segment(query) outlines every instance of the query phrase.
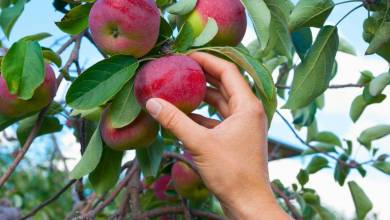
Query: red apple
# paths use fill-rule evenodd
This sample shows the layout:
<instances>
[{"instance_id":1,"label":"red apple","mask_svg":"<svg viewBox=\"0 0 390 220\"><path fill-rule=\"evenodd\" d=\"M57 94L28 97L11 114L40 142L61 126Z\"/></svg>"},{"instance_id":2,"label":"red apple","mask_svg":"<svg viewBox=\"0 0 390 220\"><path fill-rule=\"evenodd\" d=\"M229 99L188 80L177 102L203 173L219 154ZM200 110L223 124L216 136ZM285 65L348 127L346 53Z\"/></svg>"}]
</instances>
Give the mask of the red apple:
<instances>
[{"instance_id":1,"label":"red apple","mask_svg":"<svg viewBox=\"0 0 390 220\"><path fill-rule=\"evenodd\" d=\"M137 74L135 81L135 95L141 106L145 107L147 101L151 98L161 98L173 104L185 113L189 113L198 107L204 98L206 91L206 81L204 72L197 62L196 62L190 57L182 55L170 55L149 62L142 67Z\"/></svg>"},{"instance_id":2,"label":"red apple","mask_svg":"<svg viewBox=\"0 0 390 220\"><path fill-rule=\"evenodd\" d=\"M131 55L136 57L140 57L148 53L154 46L158 38L160 22L160 13L154 0L97 0L92 7L89 17L89 25L93 39L97 45L100 48L107 53L112 55L116 54Z\"/></svg>"},{"instance_id":3,"label":"red apple","mask_svg":"<svg viewBox=\"0 0 390 220\"><path fill-rule=\"evenodd\" d=\"M171 172L172 180L173 180L176 191L185 198L195 201L199 202L203 201L207 199L209 195L209 191L207 189L204 185L199 175L190 167L183 162L179 161L173 165ZM185 153L184 156L189 159L192 160L191 154Z\"/></svg>"},{"instance_id":4,"label":"red apple","mask_svg":"<svg viewBox=\"0 0 390 220\"><path fill-rule=\"evenodd\" d=\"M156 197L160 200L169 200L171 201L176 199L176 197L172 195L167 194L167 191L170 190L174 190L173 184L172 186L171 183L171 176L169 175L164 175L155 180L155 181L152 185L153 190Z\"/></svg>"},{"instance_id":5,"label":"red apple","mask_svg":"<svg viewBox=\"0 0 390 220\"><path fill-rule=\"evenodd\" d=\"M54 97L56 93L57 84L54 72L50 65L45 64L45 77L43 83L36 89L34 94L32 98L28 100L23 100L14 95L9 92L7 85L3 77L0 74L0 114L9 117L20 117L28 115L37 112L50 104Z\"/></svg>"},{"instance_id":6,"label":"red apple","mask_svg":"<svg viewBox=\"0 0 390 220\"><path fill-rule=\"evenodd\" d=\"M141 112L137 118L133 122L126 126L122 128L114 128L112 124L112 120L108 111L110 107L107 107L103 113L100 125L100 130L103 141L110 147L115 150L119 150L120 151L140 148L147 147L156 139L159 128L158 123L150 116L146 112Z\"/></svg>"},{"instance_id":7,"label":"red apple","mask_svg":"<svg viewBox=\"0 0 390 220\"><path fill-rule=\"evenodd\" d=\"M217 23L219 29L217 34L210 44L218 46L237 46L242 40L246 32L247 24L245 9L240 0L198 0L195 9L188 15L184 18L187 22L192 28L196 36L197 36L202 32L208 21L209 17L214 19Z\"/></svg>"}]
</instances>

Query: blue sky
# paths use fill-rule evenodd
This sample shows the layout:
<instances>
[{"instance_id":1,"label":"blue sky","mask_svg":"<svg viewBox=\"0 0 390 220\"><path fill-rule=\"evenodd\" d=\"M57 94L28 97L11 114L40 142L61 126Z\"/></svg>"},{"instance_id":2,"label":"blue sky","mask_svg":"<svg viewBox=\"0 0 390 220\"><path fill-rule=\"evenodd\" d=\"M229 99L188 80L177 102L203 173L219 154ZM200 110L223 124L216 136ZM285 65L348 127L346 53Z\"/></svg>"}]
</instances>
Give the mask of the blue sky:
<instances>
[{"instance_id":1,"label":"blue sky","mask_svg":"<svg viewBox=\"0 0 390 220\"><path fill-rule=\"evenodd\" d=\"M344 138L354 139L365 128L382 123L390 122L388 111L390 107L389 100L384 103L368 109L357 124L353 124L348 117L349 107L354 97L362 92L357 89L345 89L347 90L327 91L326 96L327 107L317 114L321 130L333 131ZM383 60L376 56L362 57L367 46L362 37L362 23L368 12L362 9L356 11L339 25L340 34L354 45L359 55L355 57L349 55L341 54L337 57L340 66L338 76L334 79L333 84L350 83L356 82L359 76L359 71L366 69L372 70L376 75L388 70L388 65ZM61 20L62 14L55 12L50 0L31 0L26 6L24 13L17 22L11 34L11 39L15 40L27 35L42 32L49 32L54 36L42 42L44 46L51 46L55 39L65 36L55 25L54 21ZM342 188L334 184L331 169L314 175L311 180L311 186L319 190L324 202L349 216L354 212L352 200L346 187ZM380 219L390 219L390 210L385 206L389 204L390 192L388 188L390 177L369 168L369 175L365 180L354 174L350 177L364 187L375 205L374 210L381 214ZM295 176L300 168L308 163L308 159L278 161L270 164L270 172L271 178L279 178L286 183L291 183L295 181ZM276 116L270 131L271 136L299 146L299 143L280 119ZM81 51L81 64L88 67L102 58L93 47L84 40ZM62 140L67 156L78 158L78 148L68 131ZM359 3L350 3L343 5L337 6L329 20L329 24L334 24L344 15ZM390 137L374 143L381 148L381 152L390 152ZM255 38L253 29L249 24L244 43L248 43ZM363 160L368 157L362 148L356 152L357 157ZM288 111L281 111L285 116L289 117ZM69 51L64 54L64 61L68 57ZM300 133L304 137L305 131ZM386 93L390 95L388 89ZM387 185L387 190L383 187Z\"/></svg>"}]
</instances>

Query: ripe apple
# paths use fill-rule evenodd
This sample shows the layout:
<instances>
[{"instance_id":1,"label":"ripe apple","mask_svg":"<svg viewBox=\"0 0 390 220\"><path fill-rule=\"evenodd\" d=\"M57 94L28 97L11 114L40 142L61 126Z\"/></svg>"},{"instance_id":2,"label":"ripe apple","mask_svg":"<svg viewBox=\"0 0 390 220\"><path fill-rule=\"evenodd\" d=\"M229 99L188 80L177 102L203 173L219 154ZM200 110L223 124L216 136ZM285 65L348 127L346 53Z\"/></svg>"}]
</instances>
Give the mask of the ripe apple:
<instances>
[{"instance_id":1,"label":"ripe apple","mask_svg":"<svg viewBox=\"0 0 390 220\"><path fill-rule=\"evenodd\" d=\"M170 55L149 62L142 67L137 74L135 81L135 95L140 105L145 108L146 102L151 98L161 98L173 104L185 113L189 113L198 107L204 98L206 91L206 81L204 72L197 62L196 62L190 57L182 55Z\"/></svg>"},{"instance_id":2,"label":"ripe apple","mask_svg":"<svg viewBox=\"0 0 390 220\"><path fill-rule=\"evenodd\" d=\"M115 150L123 151L132 149L148 147L156 139L159 128L158 123L150 116L146 112L141 112L137 118L133 122L126 126L122 128L114 128L112 124L112 120L109 113L109 106L104 111L102 115L100 126L100 130L103 141L110 147Z\"/></svg>"},{"instance_id":3,"label":"ripe apple","mask_svg":"<svg viewBox=\"0 0 390 220\"><path fill-rule=\"evenodd\" d=\"M211 45L220 46L237 46L242 40L245 34L247 25L247 21L246 16L245 9L240 0L198 0L195 9L188 15L184 18L187 23L191 26L196 36L200 35L207 23L209 17L214 19L217 24L219 29L217 34L214 39L210 43Z\"/></svg>"},{"instance_id":4,"label":"ripe apple","mask_svg":"<svg viewBox=\"0 0 390 220\"><path fill-rule=\"evenodd\" d=\"M12 118L25 116L39 111L51 103L56 93L57 84L54 72L50 65L45 64L45 75L43 83L36 89L32 98L28 100L23 100L17 97L17 95L11 94L8 89L7 85L3 77L0 74L0 114Z\"/></svg>"},{"instance_id":5,"label":"ripe apple","mask_svg":"<svg viewBox=\"0 0 390 220\"><path fill-rule=\"evenodd\" d=\"M154 0L97 0L94 4L90 12L89 19L89 25L92 37L98 47L107 53L113 55L117 54L130 55L137 57L141 57L149 52L154 46L158 38L160 22L160 13Z\"/></svg>"},{"instance_id":6,"label":"ripe apple","mask_svg":"<svg viewBox=\"0 0 390 220\"><path fill-rule=\"evenodd\" d=\"M199 175L195 172L186 164L184 162L178 161L173 166L171 171L171 175L176 191L185 198L198 202L203 201L207 199L209 195L209 191L204 185ZM192 160L191 154L185 153L184 156L189 159Z\"/></svg>"},{"instance_id":7,"label":"ripe apple","mask_svg":"<svg viewBox=\"0 0 390 220\"><path fill-rule=\"evenodd\" d=\"M171 183L171 176L169 175L163 175L156 180L155 180L151 187L152 187L153 190L155 195L158 199L163 201L167 200L169 201L173 201L177 199L176 197L167 193L168 190L174 190L174 188L172 184Z\"/></svg>"}]
</instances>

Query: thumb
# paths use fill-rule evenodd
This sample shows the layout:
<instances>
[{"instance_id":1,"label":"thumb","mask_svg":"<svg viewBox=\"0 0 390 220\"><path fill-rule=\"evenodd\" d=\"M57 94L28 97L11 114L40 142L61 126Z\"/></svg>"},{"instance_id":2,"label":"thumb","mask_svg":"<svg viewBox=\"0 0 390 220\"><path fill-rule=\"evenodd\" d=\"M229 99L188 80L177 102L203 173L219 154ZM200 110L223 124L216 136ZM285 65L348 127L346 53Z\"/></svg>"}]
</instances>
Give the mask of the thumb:
<instances>
[{"instance_id":1,"label":"thumb","mask_svg":"<svg viewBox=\"0 0 390 220\"><path fill-rule=\"evenodd\" d=\"M162 126L170 131L179 139L185 143L192 143L191 145L198 140L203 140L198 136L205 134L206 128L199 125L192 120L184 113L170 103L162 99L157 98L153 98L148 100L146 104L146 108L151 116L155 118Z\"/></svg>"}]
</instances>

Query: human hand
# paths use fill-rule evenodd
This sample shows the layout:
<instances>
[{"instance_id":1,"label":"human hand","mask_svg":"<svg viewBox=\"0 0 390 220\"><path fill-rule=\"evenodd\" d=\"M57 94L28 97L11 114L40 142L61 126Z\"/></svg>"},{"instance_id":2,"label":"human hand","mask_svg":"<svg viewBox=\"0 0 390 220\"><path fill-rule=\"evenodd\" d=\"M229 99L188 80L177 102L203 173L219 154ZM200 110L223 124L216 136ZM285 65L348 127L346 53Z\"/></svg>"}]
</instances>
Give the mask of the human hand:
<instances>
[{"instance_id":1,"label":"human hand","mask_svg":"<svg viewBox=\"0 0 390 220\"><path fill-rule=\"evenodd\" d=\"M228 217L232 219L288 219L287 215L279 208L274 197L269 183L267 163L267 119L262 104L253 93L235 65L222 59L206 53L197 52L189 55L201 65L206 73L207 80L213 87L207 89L205 101L216 108L225 120L221 122L194 114L187 116L170 103L163 100L155 98L148 100L146 106L150 114L181 141L191 155L207 188L215 194L221 202Z\"/></svg>"}]
</instances>

